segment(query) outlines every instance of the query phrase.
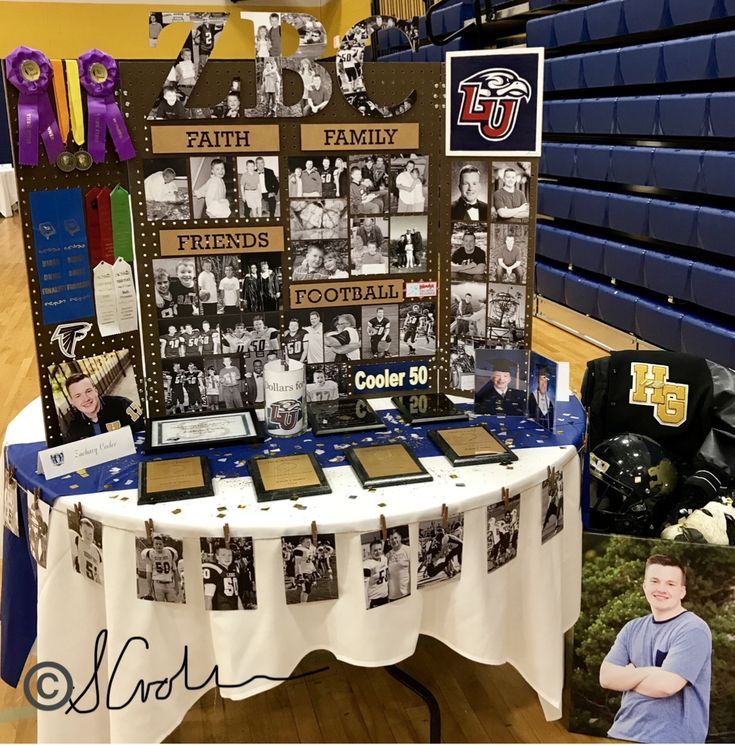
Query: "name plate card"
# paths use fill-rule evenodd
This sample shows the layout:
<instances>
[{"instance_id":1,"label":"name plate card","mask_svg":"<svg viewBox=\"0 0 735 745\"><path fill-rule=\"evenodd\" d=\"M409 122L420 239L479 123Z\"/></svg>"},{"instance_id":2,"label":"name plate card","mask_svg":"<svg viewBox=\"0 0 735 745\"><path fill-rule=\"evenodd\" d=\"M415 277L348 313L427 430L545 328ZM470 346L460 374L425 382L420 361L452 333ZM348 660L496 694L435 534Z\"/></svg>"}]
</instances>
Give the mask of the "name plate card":
<instances>
[{"instance_id":1,"label":"name plate card","mask_svg":"<svg viewBox=\"0 0 735 745\"><path fill-rule=\"evenodd\" d=\"M352 124L301 124L301 140L302 150L307 151L344 150L372 150L377 148L383 150L414 150L419 148L419 124L416 122L385 125L368 126Z\"/></svg>"},{"instance_id":2,"label":"name plate card","mask_svg":"<svg viewBox=\"0 0 735 745\"><path fill-rule=\"evenodd\" d=\"M228 125L224 124L202 125L188 125L151 126L152 152L158 154L190 153L195 151L199 153L208 152L226 153L235 152L278 152L280 147L279 128L277 124L259 125Z\"/></svg>"},{"instance_id":3,"label":"name plate card","mask_svg":"<svg viewBox=\"0 0 735 745\"><path fill-rule=\"evenodd\" d=\"M285 247L284 230L281 226L250 228L243 227L209 228L167 229L159 231L161 256L175 256L185 254L201 254L209 252L223 253L272 252L283 252Z\"/></svg>"},{"instance_id":4,"label":"name plate card","mask_svg":"<svg viewBox=\"0 0 735 745\"><path fill-rule=\"evenodd\" d=\"M37 471L47 479L59 477L90 467L135 454L135 447L131 428L127 426L119 429L42 451L38 453Z\"/></svg>"}]
</instances>

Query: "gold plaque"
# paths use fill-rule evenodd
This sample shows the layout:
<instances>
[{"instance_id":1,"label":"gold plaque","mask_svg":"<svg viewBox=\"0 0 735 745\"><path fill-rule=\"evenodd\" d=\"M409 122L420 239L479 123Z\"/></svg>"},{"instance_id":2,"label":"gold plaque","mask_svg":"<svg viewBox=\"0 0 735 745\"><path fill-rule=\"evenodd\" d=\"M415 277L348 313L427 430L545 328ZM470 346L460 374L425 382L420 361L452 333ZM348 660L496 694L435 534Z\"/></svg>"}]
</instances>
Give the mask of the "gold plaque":
<instances>
[{"instance_id":1,"label":"gold plaque","mask_svg":"<svg viewBox=\"0 0 735 745\"><path fill-rule=\"evenodd\" d=\"M103 64L96 62L90 66L89 70L89 74L92 80L96 83L102 83L106 81L108 77L108 71Z\"/></svg>"},{"instance_id":2,"label":"gold plaque","mask_svg":"<svg viewBox=\"0 0 735 745\"><path fill-rule=\"evenodd\" d=\"M151 127L152 152L158 154L174 153L203 154L210 152L226 153L237 152L252 152L265 153L278 152L280 147L279 128L277 124L254 125L246 124L198 124L193 122L185 125L159 125Z\"/></svg>"},{"instance_id":3,"label":"gold plaque","mask_svg":"<svg viewBox=\"0 0 735 745\"><path fill-rule=\"evenodd\" d=\"M402 444L391 444L355 449L355 454L370 478L380 478L420 473L421 469L410 453Z\"/></svg>"},{"instance_id":4,"label":"gold plaque","mask_svg":"<svg viewBox=\"0 0 735 745\"><path fill-rule=\"evenodd\" d=\"M157 493L200 488L204 486L205 482L202 470L200 457L189 457L166 460L145 462L148 493Z\"/></svg>"},{"instance_id":5,"label":"gold plaque","mask_svg":"<svg viewBox=\"0 0 735 745\"><path fill-rule=\"evenodd\" d=\"M290 286L291 309L331 306L372 305L392 302L397 303L404 301L403 286L403 280L397 279L382 279L365 281L316 283L298 283L292 282Z\"/></svg>"},{"instance_id":6,"label":"gold plaque","mask_svg":"<svg viewBox=\"0 0 735 745\"><path fill-rule=\"evenodd\" d=\"M27 81L34 82L38 80L41 73L39 65L34 60L24 60L21 64L20 68L22 77Z\"/></svg>"},{"instance_id":7,"label":"gold plaque","mask_svg":"<svg viewBox=\"0 0 735 745\"><path fill-rule=\"evenodd\" d=\"M281 252L285 250L284 230L282 226L250 228L242 227L214 228L188 228L160 230L159 235L161 256L173 256L191 254L201 255L208 253L226 254L230 253L267 252Z\"/></svg>"},{"instance_id":8,"label":"gold plaque","mask_svg":"<svg viewBox=\"0 0 735 745\"><path fill-rule=\"evenodd\" d=\"M419 123L368 124L338 124L301 124L301 147L303 151L329 151L340 150L361 151L414 150L419 148Z\"/></svg>"},{"instance_id":9,"label":"gold plaque","mask_svg":"<svg viewBox=\"0 0 735 745\"><path fill-rule=\"evenodd\" d=\"M456 454L462 457L505 453L506 449L484 427L466 427L450 429L438 430L438 432Z\"/></svg>"},{"instance_id":10,"label":"gold plaque","mask_svg":"<svg viewBox=\"0 0 735 745\"><path fill-rule=\"evenodd\" d=\"M310 458L305 455L299 455L260 459L256 461L264 487L268 491L275 491L283 489L296 490L301 487L314 486L320 483L319 476L315 470Z\"/></svg>"}]
</instances>

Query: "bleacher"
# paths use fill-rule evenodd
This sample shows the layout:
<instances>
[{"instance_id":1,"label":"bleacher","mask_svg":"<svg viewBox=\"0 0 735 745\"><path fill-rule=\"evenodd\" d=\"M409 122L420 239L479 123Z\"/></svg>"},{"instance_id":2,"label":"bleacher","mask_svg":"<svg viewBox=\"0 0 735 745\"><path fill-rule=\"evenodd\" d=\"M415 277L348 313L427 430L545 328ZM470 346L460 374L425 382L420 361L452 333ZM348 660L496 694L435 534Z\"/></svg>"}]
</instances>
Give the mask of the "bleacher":
<instances>
[{"instance_id":1,"label":"bleacher","mask_svg":"<svg viewBox=\"0 0 735 745\"><path fill-rule=\"evenodd\" d=\"M659 347L699 354L731 366L735 365L735 213L729 200L735 192L731 168L735 161L729 140L735 133L735 0L606 0L583 7L566 9L528 21L527 44L546 47L544 141L539 184L536 281L538 294Z\"/></svg>"}]
</instances>

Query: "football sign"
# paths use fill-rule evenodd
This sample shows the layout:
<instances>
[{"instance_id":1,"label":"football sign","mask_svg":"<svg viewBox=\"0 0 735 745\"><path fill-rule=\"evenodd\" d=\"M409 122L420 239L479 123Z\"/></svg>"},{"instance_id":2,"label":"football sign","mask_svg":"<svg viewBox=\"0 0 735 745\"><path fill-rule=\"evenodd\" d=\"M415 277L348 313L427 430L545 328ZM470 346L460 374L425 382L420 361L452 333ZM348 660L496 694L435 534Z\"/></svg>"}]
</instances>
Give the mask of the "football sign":
<instances>
[{"instance_id":1,"label":"football sign","mask_svg":"<svg viewBox=\"0 0 735 745\"><path fill-rule=\"evenodd\" d=\"M543 80L543 48L513 50L498 50L446 53L446 77L447 105L445 117L447 156L540 157Z\"/></svg>"}]
</instances>

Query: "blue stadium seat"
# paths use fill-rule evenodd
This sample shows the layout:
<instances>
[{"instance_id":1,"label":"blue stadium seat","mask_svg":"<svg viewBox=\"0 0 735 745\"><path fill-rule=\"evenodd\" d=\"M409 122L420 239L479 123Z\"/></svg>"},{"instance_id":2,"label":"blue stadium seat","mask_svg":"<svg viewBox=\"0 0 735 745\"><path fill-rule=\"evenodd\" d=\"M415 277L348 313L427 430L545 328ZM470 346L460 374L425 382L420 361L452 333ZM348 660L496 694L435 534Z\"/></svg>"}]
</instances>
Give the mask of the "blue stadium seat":
<instances>
[{"instance_id":1,"label":"blue stadium seat","mask_svg":"<svg viewBox=\"0 0 735 745\"><path fill-rule=\"evenodd\" d=\"M585 99L578 102L579 108L579 131L592 134L613 134L615 131L615 123L616 99L612 98L594 98L592 99Z\"/></svg>"},{"instance_id":2,"label":"blue stadium seat","mask_svg":"<svg viewBox=\"0 0 735 745\"><path fill-rule=\"evenodd\" d=\"M610 194L608 201L608 224L611 229L633 234L647 235L649 227L649 211L650 199L622 194Z\"/></svg>"},{"instance_id":3,"label":"blue stadium seat","mask_svg":"<svg viewBox=\"0 0 735 745\"><path fill-rule=\"evenodd\" d=\"M656 148L651 148L616 146L611 149L611 163L609 180L617 183L644 186L648 185L650 180L653 158Z\"/></svg>"},{"instance_id":4,"label":"blue stadium seat","mask_svg":"<svg viewBox=\"0 0 735 745\"><path fill-rule=\"evenodd\" d=\"M544 120L548 128L547 131L559 133L576 133L580 115L580 100L562 100L560 101L553 101L548 103Z\"/></svg>"},{"instance_id":5,"label":"blue stadium seat","mask_svg":"<svg viewBox=\"0 0 735 745\"><path fill-rule=\"evenodd\" d=\"M582 55L575 55L573 56L560 58L549 61L549 69L551 77L553 90L571 90L586 87L582 75Z\"/></svg>"},{"instance_id":6,"label":"blue stadium seat","mask_svg":"<svg viewBox=\"0 0 735 745\"><path fill-rule=\"evenodd\" d=\"M730 137L735 136L735 96L731 93L714 93L709 95L709 117L713 136L718 137Z\"/></svg>"},{"instance_id":7,"label":"blue stadium seat","mask_svg":"<svg viewBox=\"0 0 735 745\"><path fill-rule=\"evenodd\" d=\"M423 41L428 38L426 28L426 16L420 16L418 21L419 39Z\"/></svg>"},{"instance_id":8,"label":"blue stadium seat","mask_svg":"<svg viewBox=\"0 0 735 745\"><path fill-rule=\"evenodd\" d=\"M429 44L425 46L426 54L426 62L442 62L444 58L443 56L444 50L444 46L438 46L433 44Z\"/></svg>"},{"instance_id":9,"label":"blue stadium seat","mask_svg":"<svg viewBox=\"0 0 735 745\"><path fill-rule=\"evenodd\" d=\"M709 129L707 117L707 106L708 98L713 94L681 94L659 96L659 124L661 133L668 136L683 136L696 137L709 135Z\"/></svg>"},{"instance_id":10,"label":"blue stadium seat","mask_svg":"<svg viewBox=\"0 0 735 745\"><path fill-rule=\"evenodd\" d=\"M406 50L395 51L380 57L378 61L385 62L409 62L413 61L413 55L412 50L408 49Z\"/></svg>"},{"instance_id":11,"label":"blue stadium seat","mask_svg":"<svg viewBox=\"0 0 735 745\"><path fill-rule=\"evenodd\" d=\"M575 56L582 61L583 78L588 88L605 87L620 85L623 81L619 69L619 50L615 49Z\"/></svg>"},{"instance_id":12,"label":"blue stadium seat","mask_svg":"<svg viewBox=\"0 0 735 745\"><path fill-rule=\"evenodd\" d=\"M702 165L702 192L727 196L735 196L735 179L732 175L735 171L735 152L704 151Z\"/></svg>"},{"instance_id":13,"label":"blue stadium seat","mask_svg":"<svg viewBox=\"0 0 735 745\"><path fill-rule=\"evenodd\" d=\"M658 96L637 96L630 98L617 98L616 119L618 131L622 134L654 134L658 111Z\"/></svg>"},{"instance_id":14,"label":"blue stadium seat","mask_svg":"<svg viewBox=\"0 0 735 745\"><path fill-rule=\"evenodd\" d=\"M637 336L646 341L657 346L674 351L680 351L682 347L682 321L684 314L668 306L649 301L640 297L636 303L635 322L635 332Z\"/></svg>"},{"instance_id":15,"label":"blue stadium seat","mask_svg":"<svg viewBox=\"0 0 735 745\"><path fill-rule=\"evenodd\" d=\"M572 198L574 194L574 190L570 188L547 183L539 183L538 192L538 211L542 213L562 219L568 219L570 215Z\"/></svg>"},{"instance_id":16,"label":"blue stadium seat","mask_svg":"<svg viewBox=\"0 0 735 745\"><path fill-rule=\"evenodd\" d=\"M527 45L531 47L541 46L540 47L552 48L557 46L554 25L555 16L550 15L539 18L530 20L526 25Z\"/></svg>"},{"instance_id":17,"label":"blue stadium seat","mask_svg":"<svg viewBox=\"0 0 735 745\"><path fill-rule=\"evenodd\" d=\"M597 237L576 233L571 233L569 240L569 262L572 266L587 270L596 274L604 275L604 263L605 241Z\"/></svg>"},{"instance_id":18,"label":"blue stadium seat","mask_svg":"<svg viewBox=\"0 0 735 745\"><path fill-rule=\"evenodd\" d=\"M701 187L701 174L704 151L663 148L655 148L653 152L653 164L651 185L661 188L672 189L684 191L698 191Z\"/></svg>"},{"instance_id":19,"label":"blue stadium seat","mask_svg":"<svg viewBox=\"0 0 735 745\"><path fill-rule=\"evenodd\" d=\"M555 15L554 30L556 38L557 46L561 47L578 43L589 40L586 21L586 7L562 12Z\"/></svg>"},{"instance_id":20,"label":"blue stadium seat","mask_svg":"<svg viewBox=\"0 0 735 745\"><path fill-rule=\"evenodd\" d=\"M567 306L581 313L588 315L596 315L598 304L597 300L599 284L570 273L567 273L564 286L564 301Z\"/></svg>"},{"instance_id":21,"label":"blue stadium seat","mask_svg":"<svg viewBox=\"0 0 735 745\"><path fill-rule=\"evenodd\" d=\"M610 164L610 147L601 145L578 145L576 148L576 175L578 178L598 181L607 181Z\"/></svg>"},{"instance_id":22,"label":"blue stadium seat","mask_svg":"<svg viewBox=\"0 0 735 745\"><path fill-rule=\"evenodd\" d=\"M638 286L643 285L643 269L646 250L620 242L608 241L605 247L605 274L611 278L619 281Z\"/></svg>"},{"instance_id":23,"label":"blue stadium seat","mask_svg":"<svg viewBox=\"0 0 735 745\"><path fill-rule=\"evenodd\" d=\"M412 53L413 62L428 62L428 47L434 45L424 45Z\"/></svg>"},{"instance_id":24,"label":"blue stadium seat","mask_svg":"<svg viewBox=\"0 0 735 745\"><path fill-rule=\"evenodd\" d=\"M682 351L700 356L726 366L735 367L735 330L691 316L684 316L682 323Z\"/></svg>"},{"instance_id":25,"label":"blue stadium seat","mask_svg":"<svg viewBox=\"0 0 735 745\"><path fill-rule=\"evenodd\" d=\"M625 85L647 84L666 81L662 61L660 44L646 44L627 47L621 50L619 57L619 67L622 80Z\"/></svg>"},{"instance_id":26,"label":"blue stadium seat","mask_svg":"<svg viewBox=\"0 0 735 745\"><path fill-rule=\"evenodd\" d=\"M387 53L390 49L389 39L390 35L390 29L385 28L381 28L377 30L376 37L378 46L383 53Z\"/></svg>"},{"instance_id":27,"label":"blue stadium seat","mask_svg":"<svg viewBox=\"0 0 735 745\"><path fill-rule=\"evenodd\" d=\"M668 28L672 23L668 11L668 0L626 0L624 7L624 14L627 32L631 34Z\"/></svg>"},{"instance_id":28,"label":"blue stadium seat","mask_svg":"<svg viewBox=\"0 0 735 745\"><path fill-rule=\"evenodd\" d=\"M669 11L673 26L684 25L721 17L720 8L720 4L718 0L697 0L693 3L692 0L669 0Z\"/></svg>"},{"instance_id":29,"label":"blue stadium seat","mask_svg":"<svg viewBox=\"0 0 735 745\"><path fill-rule=\"evenodd\" d=\"M649 250L644 258L644 286L649 290L682 300L689 300L691 295L690 278L693 261Z\"/></svg>"},{"instance_id":30,"label":"blue stadium seat","mask_svg":"<svg viewBox=\"0 0 735 745\"><path fill-rule=\"evenodd\" d=\"M598 303L597 318L605 323L631 333L635 330L635 312L637 300L636 296L607 285L600 285L598 289Z\"/></svg>"},{"instance_id":31,"label":"blue stadium seat","mask_svg":"<svg viewBox=\"0 0 735 745\"><path fill-rule=\"evenodd\" d=\"M582 189L575 189L572 197L570 215L571 219L584 223L602 226L606 226L608 221L608 200L609 194L605 192L590 191Z\"/></svg>"},{"instance_id":32,"label":"blue stadium seat","mask_svg":"<svg viewBox=\"0 0 735 745\"><path fill-rule=\"evenodd\" d=\"M627 31L625 24L623 9L623 0L607 0L607 1L588 7L586 16L588 35L591 40L595 40L626 35Z\"/></svg>"},{"instance_id":33,"label":"blue stadium seat","mask_svg":"<svg viewBox=\"0 0 735 745\"><path fill-rule=\"evenodd\" d=\"M735 76L735 32L731 31L717 34L714 37L714 49L717 72L717 77L724 78Z\"/></svg>"},{"instance_id":34,"label":"blue stadium seat","mask_svg":"<svg viewBox=\"0 0 735 745\"><path fill-rule=\"evenodd\" d=\"M540 262L536 262L536 292L542 296L558 303L564 303L564 287L567 271L560 270Z\"/></svg>"},{"instance_id":35,"label":"blue stadium seat","mask_svg":"<svg viewBox=\"0 0 735 745\"><path fill-rule=\"evenodd\" d=\"M701 249L730 256L735 258L735 212L728 210L723 210L707 207L700 207L697 222L697 244Z\"/></svg>"},{"instance_id":36,"label":"blue stadium seat","mask_svg":"<svg viewBox=\"0 0 735 745\"><path fill-rule=\"evenodd\" d=\"M575 174L575 152L577 146L573 144L551 143L543 143L541 162L539 167L540 173L549 174L560 177L573 177Z\"/></svg>"},{"instance_id":37,"label":"blue stadium seat","mask_svg":"<svg viewBox=\"0 0 735 745\"><path fill-rule=\"evenodd\" d=\"M694 261L691 273L691 300L698 305L707 308L732 316L735 316L735 271Z\"/></svg>"},{"instance_id":38,"label":"blue stadium seat","mask_svg":"<svg viewBox=\"0 0 735 745\"><path fill-rule=\"evenodd\" d=\"M570 262L570 254L569 243L572 232L544 223L538 223L536 232L537 240L536 251L538 255L557 261L567 266Z\"/></svg>"},{"instance_id":39,"label":"blue stadium seat","mask_svg":"<svg viewBox=\"0 0 735 745\"><path fill-rule=\"evenodd\" d=\"M662 45L664 69L667 81L677 81L700 80L716 77L716 68L714 52L714 40L712 35L670 41Z\"/></svg>"},{"instance_id":40,"label":"blue stadium seat","mask_svg":"<svg viewBox=\"0 0 735 745\"><path fill-rule=\"evenodd\" d=\"M697 228L699 206L655 199L651 201L649 209L649 228L651 236L659 240L681 245L692 245L696 244Z\"/></svg>"}]
</instances>

